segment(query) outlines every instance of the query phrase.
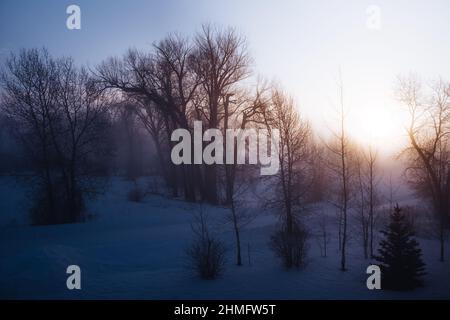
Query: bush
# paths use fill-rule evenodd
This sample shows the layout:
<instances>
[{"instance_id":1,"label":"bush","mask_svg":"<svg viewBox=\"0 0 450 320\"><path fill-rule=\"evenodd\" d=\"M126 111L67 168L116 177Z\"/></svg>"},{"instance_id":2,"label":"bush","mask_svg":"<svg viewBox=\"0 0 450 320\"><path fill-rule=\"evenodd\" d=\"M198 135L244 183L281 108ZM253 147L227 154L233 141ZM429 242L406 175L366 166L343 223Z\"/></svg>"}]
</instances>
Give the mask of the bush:
<instances>
[{"instance_id":1,"label":"bush","mask_svg":"<svg viewBox=\"0 0 450 320\"><path fill-rule=\"evenodd\" d=\"M203 279L214 279L220 276L224 270L226 248L222 241L210 235L208 228L204 220L203 215L200 215L196 223L192 228L195 236L193 241L187 249L186 251L189 261L190 266L199 277Z\"/></svg>"},{"instance_id":2,"label":"bush","mask_svg":"<svg viewBox=\"0 0 450 320\"><path fill-rule=\"evenodd\" d=\"M283 266L287 269L294 268L300 268L305 267L308 248L307 240L308 234L305 228L300 225L294 225L290 233L285 226L273 234L271 238L270 245L271 249L275 252L276 256L282 260Z\"/></svg>"}]
</instances>

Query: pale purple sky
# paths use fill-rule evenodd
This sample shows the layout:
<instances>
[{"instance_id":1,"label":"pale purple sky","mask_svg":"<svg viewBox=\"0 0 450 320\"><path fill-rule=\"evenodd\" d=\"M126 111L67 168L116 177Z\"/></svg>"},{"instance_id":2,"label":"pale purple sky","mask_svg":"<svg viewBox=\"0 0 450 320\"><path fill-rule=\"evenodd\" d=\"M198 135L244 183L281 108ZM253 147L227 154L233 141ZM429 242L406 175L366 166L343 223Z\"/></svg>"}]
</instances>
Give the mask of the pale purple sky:
<instances>
[{"instance_id":1,"label":"pale purple sky","mask_svg":"<svg viewBox=\"0 0 450 320\"><path fill-rule=\"evenodd\" d=\"M157 1L131 0L125 1L107 0L0 0L0 62L12 49L46 46L54 55L71 55L80 63L94 65L107 56L123 54L128 47L149 49L152 43L172 31L191 36L204 22L235 27L247 38L256 73L280 81L296 99L300 109L323 134L334 124L334 106L337 99L336 82L340 69L343 75L350 132L365 142L369 141L392 149L400 143L404 116L392 95L397 75L415 72L427 80L440 76L450 81L450 0L388 0L382 1L350 0L290 0L286 1L264 0L179 0ZM66 7L71 4L80 5L82 30L68 30L66 26ZM371 4L380 8L381 28L373 31L367 27L367 9Z\"/></svg>"}]
</instances>

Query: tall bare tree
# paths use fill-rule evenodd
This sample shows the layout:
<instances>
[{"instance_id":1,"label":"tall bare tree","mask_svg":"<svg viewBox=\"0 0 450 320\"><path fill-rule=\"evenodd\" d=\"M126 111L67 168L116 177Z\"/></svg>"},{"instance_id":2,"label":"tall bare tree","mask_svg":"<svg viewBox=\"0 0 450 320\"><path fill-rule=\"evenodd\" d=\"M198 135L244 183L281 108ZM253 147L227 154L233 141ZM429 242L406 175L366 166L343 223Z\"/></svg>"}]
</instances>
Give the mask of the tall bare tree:
<instances>
[{"instance_id":1,"label":"tall bare tree","mask_svg":"<svg viewBox=\"0 0 450 320\"><path fill-rule=\"evenodd\" d=\"M333 175L338 179L337 193L338 197L336 205L339 209L339 245L341 253L341 270L346 272L346 252L348 237L347 231L348 227L348 217L350 209L351 191L351 180L354 173L351 167L353 159L351 142L346 131L346 112L344 102L344 89L342 80L341 78L338 84L339 88L339 130L333 133L333 141L326 146L330 152L330 159L329 166Z\"/></svg>"},{"instance_id":2,"label":"tall bare tree","mask_svg":"<svg viewBox=\"0 0 450 320\"><path fill-rule=\"evenodd\" d=\"M140 109L139 115L145 125L153 134L153 138L156 144L158 152L170 152L170 148L166 150L157 146L160 140L160 133L155 137L154 130L148 127L157 124L157 128L164 129L166 135L165 139L170 147L172 143L170 138L173 130L179 128L190 130L190 116L193 100L196 94L199 83L199 78L193 71L193 50L187 39L177 35L170 35L154 45L154 51L146 53L131 49L122 59L116 58L110 58L99 65L96 70L97 79L106 88L119 90L130 98L135 99ZM189 200L195 200L195 181L192 168L183 166L181 170L183 179L184 196ZM178 195L178 184L177 171L174 165L169 161L171 166L167 176L171 180L167 182L172 188L174 197ZM159 159L168 159L168 155L160 155Z\"/></svg>"},{"instance_id":3,"label":"tall bare tree","mask_svg":"<svg viewBox=\"0 0 450 320\"><path fill-rule=\"evenodd\" d=\"M204 25L201 32L197 34L195 40L194 69L196 74L200 80L200 94L203 98L198 102L197 109L200 119L206 124L208 128L220 128L222 121L225 121L224 125L228 126L229 121L228 119L231 115L229 108L229 98L237 91L236 85L250 74L249 68L250 60L247 50L245 39L241 36L232 28L224 29L216 28L210 25ZM213 203L218 203L217 180L217 170L215 164L205 166L205 188L207 200Z\"/></svg>"},{"instance_id":4,"label":"tall bare tree","mask_svg":"<svg viewBox=\"0 0 450 320\"><path fill-rule=\"evenodd\" d=\"M400 78L397 92L399 100L405 105L409 113L409 125L407 130L410 146L403 151L407 157L409 164L406 172L410 182L423 197L430 200L439 227L438 234L440 242L440 261L444 261L444 255L445 233L449 223L450 191L450 84L440 80L431 85L428 92L425 91L417 77L411 76L407 78Z\"/></svg>"},{"instance_id":5,"label":"tall bare tree","mask_svg":"<svg viewBox=\"0 0 450 320\"><path fill-rule=\"evenodd\" d=\"M304 213L306 199L311 183L311 158L312 152L311 129L309 123L300 116L292 99L280 90L273 90L269 109L264 115L268 131L279 129L280 141L278 146L270 146L277 148L279 159L279 171L276 175L275 187L277 191L274 194L275 198L269 200L270 204L279 210L282 223L282 230L272 240L277 250L283 249L283 259L286 267L300 266L304 257L306 230L302 229L301 213Z\"/></svg>"},{"instance_id":6,"label":"tall bare tree","mask_svg":"<svg viewBox=\"0 0 450 320\"><path fill-rule=\"evenodd\" d=\"M369 235L370 257L372 258L374 255L374 236L375 214L375 208L378 201L378 196L377 187L378 183L377 172L377 160L378 156L376 151L371 147L369 147L369 151L365 153L365 160L368 172L367 176L368 184L368 196L369 218Z\"/></svg>"},{"instance_id":7,"label":"tall bare tree","mask_svg":"<svg viewBox=\"0 0 450 320\"><path fill-rule=\"evenodd\" d=\"M237 265L242 265L240 232L242 228L250 222L254 216L241 204L243 203L242 196L251 182L251 171L240 168L237 162L237 147L238 143L235 139L242 139L236 136L233 140L233 160L228 164L224 153L225 189L225 204L230 206L231 214L231 219L236 239ZM240 91L235 94L228 94L224 102L223 130L226 137L227 129L239 129L243 130L250 127L256 128L262 125L261 117L270 99L268 94L269 88L266 83L256 85L255 94L244 91ZM227 150L227 138L224 141L224 150ZM250 146L245 145L248 151Z\"/></svg>"},{"instance_id":8,"label":"tall bare tree","mask_svg":"<svg viewBox=\"0 0 450 320\"><path fill-rule=\"evenodd\" d=\"M364 255L364 258L373 257L374 247L374 235L375 213L375 209L378 197L377 187L378 183L376 166L377 160L377 154L373 147L369 147L368 151L361 148L354 151L355 155L355 170L357 174L356 180L354 182L356 185L356 191L357 195L355 197L359 214L362 231Z\"/></svg>"},{"instance_id":9,"label":"tall bare tree","mask_svg":"<svg viewBox=\"0 0 450 320\"><path fill-rule=\"evenodd\" d=\"M2 104L6 115L16 124L15 128L17 136L20 140L41 178L42 187L45 191L45 195L48 204L47 217L43 220L56 221L55 194L55 188L52 173L52 145L50 131L50 123L55 117L54 107L56 103L58 92L58 65L46 50L31 49L21 51L19 55L11 54L6 63L6 69L2 76L2 85L4 89Z\"/></svg>"},{"instance_id":10,"label":"tall bare tree","mask_svg":"<svg viewBox=\"0 0 450 320\"><path fill-rule=\"evenodd\" d=\"M12 54L7 63L7 70L2 76L4 91L4 105L6 113L16 124L18 135L35 165L41 190L38 190L35 223L62 223L80 221L83 210L83 197L92 190L92 184L85 181L93 175L92 169L98 167L95 163L102 155L107 153L105 141L109 122L106 106L111 102L95 84L86 70L76 67L72 59L67 58L53 59L46 50L24 50L18 55Z\"/></svg>"}]
</instances>

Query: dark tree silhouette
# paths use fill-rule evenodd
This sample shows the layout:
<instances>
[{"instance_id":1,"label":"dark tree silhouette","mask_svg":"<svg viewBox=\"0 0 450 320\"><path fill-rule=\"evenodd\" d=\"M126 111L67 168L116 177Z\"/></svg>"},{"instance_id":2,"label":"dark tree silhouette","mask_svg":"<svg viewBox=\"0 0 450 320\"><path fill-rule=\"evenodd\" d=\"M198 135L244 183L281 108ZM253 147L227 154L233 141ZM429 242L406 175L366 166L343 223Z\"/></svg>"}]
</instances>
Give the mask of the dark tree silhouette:
<instances>
[{"instance_id":1,"label":"dark tree silhouette","mask_svg":"<svg viewBox=\"0 0 450 320\"><path fill-rule=\"evenodd\" d=\"M381 231L385 238L380 243L379 256L374 256L376 260L381 263L382 279L382 285L384 289L399 290L411 290L423 284L421 277L425 274L425 264L421 259L422 254L418 242L413 238L414 234L412 228L405 220L405 216L397 204L390 218L390 223L387 230Z\"/></svg>"},{"instance_id":2,"label":"dark tree silhouette","mask_svg":"<svg viewBox=\"0 0 450 320\"><path fill-rule=\"evenodd\" d=\"M104 94L93 81L86 68L78 68L72 58L53 58L46 49L28 49L16 54L12 53L6 62L6 69L1 73L2 98L1 102L2 110L14 126L14 131L30 162L33 166L35 179L34 205L31 211L33 224L52 224L76 222L84 220L84 197L96 194L98 189L96 176L103 170L103 164L109 153L107 139L109 124L108 106L112 98Z\"/></svg>"}]
</instances>

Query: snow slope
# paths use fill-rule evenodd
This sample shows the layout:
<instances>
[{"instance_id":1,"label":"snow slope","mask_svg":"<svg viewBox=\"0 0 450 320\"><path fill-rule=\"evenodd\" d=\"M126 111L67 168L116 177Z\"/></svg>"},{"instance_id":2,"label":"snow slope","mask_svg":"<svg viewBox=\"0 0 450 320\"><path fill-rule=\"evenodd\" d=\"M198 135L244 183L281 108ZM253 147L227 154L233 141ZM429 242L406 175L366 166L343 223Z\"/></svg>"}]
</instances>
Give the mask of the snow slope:
<instances>
[{"instance_id":1,"label":"snow slope","mask_svg":"<svg viewBox=\"0 0 450 320\"><path fill-rule=\"evenodd\" d=\"M369 261L362 259L362 251L355 231L349 242L349 272L339 272L339 254L334 233L327 257L321 257L317 242L313 236L310 241L309 262L304 270L285 272L266 244L276 224L276 218L269 214L262 213L242 233L244 267L234 266L234 240L231 226L224 222L225 208L203 206L203 210L208 216L215 232L226 242L229 247L227 269L222 278L212 281L205 281L194 277L186 267L186 259L184 251L192 236L191 225L193 214L199 210L199 205L187 203L154 195L148 196L140 203L129 202L126 195L132 184L119 178L114 178L107 193L88 205L95 218L85 223L67 225L31 227L26 225L26 196L14 182L12 178L4 178L0 179L1 202L0 207L0 298L13 299L17 298L38 299L54 298L59 299L90 299L94 298L111 299L298 299L349 299L450 298L450 269L447 263L438 262L438 243L434 240L419 239L422 246L427 267L426 286L415 291L404 293L368 290L365 285L366 277L365 271ZM67 290L66 285L66 267L71 264L79 265L81 269L82 290ZM307 222L315 233L315 217L312 213ZM330 231L334 231L335 225L329 224Z\"/></svg>"}]
</instances>

